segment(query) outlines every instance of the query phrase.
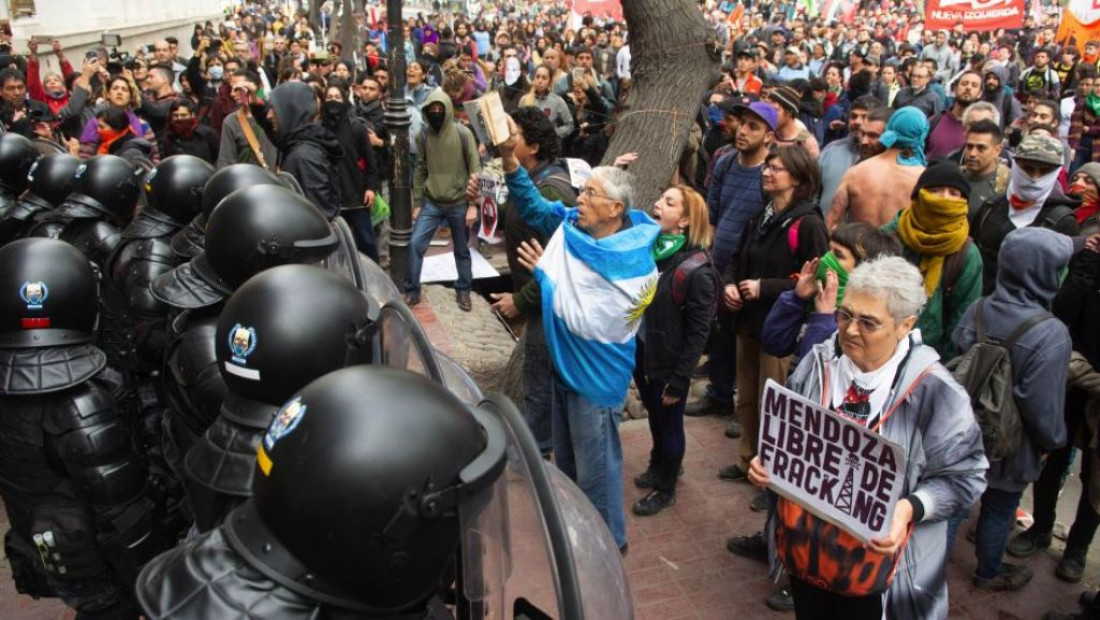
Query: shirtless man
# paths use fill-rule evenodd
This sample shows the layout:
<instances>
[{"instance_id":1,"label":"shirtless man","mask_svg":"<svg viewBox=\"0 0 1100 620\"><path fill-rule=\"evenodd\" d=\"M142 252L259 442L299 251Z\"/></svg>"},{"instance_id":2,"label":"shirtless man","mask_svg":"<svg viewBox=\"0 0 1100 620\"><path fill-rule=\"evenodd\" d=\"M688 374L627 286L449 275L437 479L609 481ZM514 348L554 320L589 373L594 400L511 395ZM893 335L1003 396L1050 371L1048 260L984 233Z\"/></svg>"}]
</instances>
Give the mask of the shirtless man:
<instances>
[{"instance_id":1,"label":"shirtless man","mask_svg":"<svg viewBox=\"0 0 1100 620\"><path fill-rule=\"evenodd\" d=\"M896 111L891 117L880 140L886 147L885 151L864 160L847 171L842 178L827 217L827 225L830 230L845 221L861 221L879 227L891 221L899 211L910 204L912 191L925 167L923 163L923 145L928 132L928 121L918 109L906 107Z\"/></svg>"}]
</instances>

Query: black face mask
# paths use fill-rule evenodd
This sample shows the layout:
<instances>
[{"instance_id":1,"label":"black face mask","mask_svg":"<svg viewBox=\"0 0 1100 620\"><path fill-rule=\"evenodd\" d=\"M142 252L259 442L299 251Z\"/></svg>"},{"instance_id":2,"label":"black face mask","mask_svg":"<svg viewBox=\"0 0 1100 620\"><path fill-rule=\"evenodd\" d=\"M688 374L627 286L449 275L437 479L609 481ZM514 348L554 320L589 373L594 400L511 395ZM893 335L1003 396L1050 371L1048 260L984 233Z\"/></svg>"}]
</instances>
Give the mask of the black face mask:
<instances>
[{"instance_id":1,"label":"black face mask","mask_svg":"<svg viewBox=\"0 0 1100 620\"><path fill-rule=\"evenodd\" d=\"M342 102L334 101L327 101L322 104L322 115L326 125L338 123L346 117L348 112L346 104Z\"/></svg>"},{"instance_id":2,"label":"black face mask","mask_svg":"<svg viewBox=\"0 0 1100 620\"><path fill-rule=\"evenodd\" d=\"M444 124L446 113L443 111L426 111L424 115L427 122L432 129L436 132L440 131Z\"/></svg>"}]
</instances>

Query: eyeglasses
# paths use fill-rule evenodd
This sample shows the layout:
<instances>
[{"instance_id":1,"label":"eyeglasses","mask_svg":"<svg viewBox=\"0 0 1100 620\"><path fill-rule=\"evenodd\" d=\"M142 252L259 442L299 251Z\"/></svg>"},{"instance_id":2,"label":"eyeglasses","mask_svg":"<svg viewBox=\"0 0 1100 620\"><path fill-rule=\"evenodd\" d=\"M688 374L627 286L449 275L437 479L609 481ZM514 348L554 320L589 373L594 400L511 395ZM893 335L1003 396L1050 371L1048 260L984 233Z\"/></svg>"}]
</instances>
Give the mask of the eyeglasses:
<instances>
[{"instance_id":1,"label":"eyeglasses","mask_svg":"<svg viewBox=\"0 0 1100 620\"><path fill-rule=\"evenodd\" d=\"M871 317L865 316L855 316L845 309L841 308L836 311L836 318L838 326L842 331L846 329L851 322L855 320L859 331L867 334L876 332L883 328L884 324Z\"/></svg>"},{"instance_id":2,"label":"eyeglasses","mask_svg":"<svg viewBox=\"0 0 1100 620\"><path fill-rule=\"evenodd\" d=\"M785 167L769 165L767 165L764 169L765 172L769 172L774 175L780 174L780 173L789 171Z\"/></svg>"},{"instance_id":3,"label":"eyeglasses","mask_svg":"<svg viewBox=\"0 0 1100 620\"><path fill-rule=\"evenodd\" d=\"M585 196L589 198L598 198L610 200L612 199L609 196L596 193L591 187L586 187L579 192Z\"/></svg>"}]
</instances>

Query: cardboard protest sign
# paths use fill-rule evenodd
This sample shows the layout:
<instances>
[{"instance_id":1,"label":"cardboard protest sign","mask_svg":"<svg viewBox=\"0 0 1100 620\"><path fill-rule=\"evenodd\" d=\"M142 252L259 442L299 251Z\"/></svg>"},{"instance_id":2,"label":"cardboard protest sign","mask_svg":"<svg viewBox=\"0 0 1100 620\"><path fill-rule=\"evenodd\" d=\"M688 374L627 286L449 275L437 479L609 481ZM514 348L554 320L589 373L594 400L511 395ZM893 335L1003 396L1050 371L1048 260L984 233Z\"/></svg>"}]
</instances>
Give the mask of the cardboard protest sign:
<instances>
[{"instance_id":1,"label":"cardboard protest sign","mask_svg":"<svg viewBox=\"0 0 1100 620\"><path fill-rule=\"evenodd\" d=\"M769 380L762 399L758 455L770 478L772 490L799 504L816 515L844 529L865 543L885 535L889 530L894 508L900 497L905 474L905 454L902 448L879 435Z\"/></svg>"}]
</instances>

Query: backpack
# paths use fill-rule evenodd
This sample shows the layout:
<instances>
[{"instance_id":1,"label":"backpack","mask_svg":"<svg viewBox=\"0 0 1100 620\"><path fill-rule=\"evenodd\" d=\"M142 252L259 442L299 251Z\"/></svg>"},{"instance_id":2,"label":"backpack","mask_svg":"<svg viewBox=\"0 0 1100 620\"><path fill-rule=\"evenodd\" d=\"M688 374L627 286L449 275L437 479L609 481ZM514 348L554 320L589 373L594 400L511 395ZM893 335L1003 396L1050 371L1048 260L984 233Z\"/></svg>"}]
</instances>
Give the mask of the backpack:
<instances>
[{"instance_id":1,"label":"backpack","mask_svg":"<svg viewBox=\"0 0 1100 620\"><path fill-rule=\"evenodd\" d=\"M683 308L687 297L689 281L692 274L698 269L712 262L709 255L706 251L699 251L682 261L675 267L672 279L672 298L677 308ZM714 302L717 303L717 297Z\"/></svg>"},{"instance_id":2,"label":"backpack","mask_svg":"<svg viewBox=\"0 0 1100 620\"><path fill-rule=\"evenodd\" d=\"M1020 338L1036 325L1052 317L1050 313L1043 311L1028 318L1013 331L1007 338L1000 342L988 338L984 329L982 313L987 298L982 298L975 307L976 327L976 342L963 354L947 363L947 367L952 373L955 379L968 393L974 414L980 427L986 456L991 461L999 460L1014 454L1020 445L1022 433L1022 423L1012 392L1014 377L1010 351Z\"/></svg>"}]
</instances>

